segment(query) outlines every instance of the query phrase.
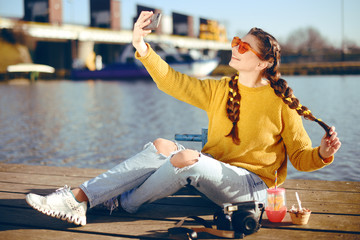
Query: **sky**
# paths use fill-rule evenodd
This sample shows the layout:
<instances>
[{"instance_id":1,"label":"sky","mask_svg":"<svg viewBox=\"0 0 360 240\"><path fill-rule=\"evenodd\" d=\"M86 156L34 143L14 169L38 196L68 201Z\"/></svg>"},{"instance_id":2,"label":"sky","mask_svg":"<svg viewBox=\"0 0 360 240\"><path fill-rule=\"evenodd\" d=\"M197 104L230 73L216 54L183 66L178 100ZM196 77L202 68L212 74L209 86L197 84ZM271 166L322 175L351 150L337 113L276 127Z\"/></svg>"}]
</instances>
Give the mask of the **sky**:
<instances>
[{"instance_id":1,"label":"sky","mask_svg":"<svg viewBox=\"0 0 360 240\"><path fill-rule=\"evenodd\" d=\"M132 29L132 20L136 14L136 4L162 9L163 14L171 16L172 12L180 13L193 16L196 23L194 28L198 31L198 22L200 17L218 21L226 27L228 38L231 38L236 35L244 35L253 27L259 27L275 36L280 41L286 41L289 35L297 30L312 27L318 30L323 37L331 44L337 47L341 47L342 37L342 1L344 4L344 37L360 46L360 0L259 0L253 1L245 0L145 0L121 0L121 24L123 29ZM83 25L89 25L89 0L63 0L63 21L66 23L73 23ZM23 15L23 0L0 0L0 16L5 17L16 17L21 18Z\"/></svg>"}]
</instances>

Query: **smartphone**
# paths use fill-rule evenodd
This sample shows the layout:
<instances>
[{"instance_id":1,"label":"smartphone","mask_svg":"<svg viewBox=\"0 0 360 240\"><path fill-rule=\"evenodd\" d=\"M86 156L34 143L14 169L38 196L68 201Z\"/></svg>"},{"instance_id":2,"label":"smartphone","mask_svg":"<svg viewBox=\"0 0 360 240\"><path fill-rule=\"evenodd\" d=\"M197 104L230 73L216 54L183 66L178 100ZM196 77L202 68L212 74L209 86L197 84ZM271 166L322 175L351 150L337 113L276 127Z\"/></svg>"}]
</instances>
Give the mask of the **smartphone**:
<instances>
[{"instance_id":1,"label":"smartphone","mask_svg":"<svg viewBox=\"0 0 360 240\"><path fill-rule=\"evenodd\" d=\"M153 30L158 29L156 28L160 25L159 24L161 18L161 14L159 13L155 13L157 14L153 14L150 18L151 23L147 26L142 29L147 30Z\"/></svg>"}]
</instances>

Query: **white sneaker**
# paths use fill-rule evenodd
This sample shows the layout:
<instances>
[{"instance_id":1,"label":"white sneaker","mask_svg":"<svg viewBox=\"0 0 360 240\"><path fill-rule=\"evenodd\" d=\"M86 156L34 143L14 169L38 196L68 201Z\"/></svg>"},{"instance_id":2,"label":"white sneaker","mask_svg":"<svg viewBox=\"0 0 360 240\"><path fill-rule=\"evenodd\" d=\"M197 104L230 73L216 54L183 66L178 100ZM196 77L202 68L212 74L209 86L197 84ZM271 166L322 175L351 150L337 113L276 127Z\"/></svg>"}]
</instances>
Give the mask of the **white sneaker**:
<instances>
[{"instance_id":1,"label":"white sneaker","mask_svg":"<svg viewBox=\"0 0 360 240\"><path fill-rule=\"evenodd\" d=\"M104 207L106 207L110 212L110 216L114 210L116 211L120 209L120 204L118 198L119 197L112 197L114 198L110 199L103 203Z\"/></svg>"},{"instance_id":2,"label":"white sneaker","mask_svg":"<svg viewBox=\"0 0 360 240\"><path fill-rule=\"evenodd\" d=\"M74 223L77 225L86 225L86 217L87 203L85 202L79 203L75 198L71 192L69 187L65 185L63 188L58 188L55 192L51 194L46 196L42 196L35 194L31 193L27 194L26 199L27 203L32 207L37 210L49 216L58 218L65 221L65 220L70 223Z\"/></svg>"},{"instance_id":3,"label":"white sneaker","mask_svg":"<svg viewBox=\"0 0 360 240\"><path fill-rule=\"evenodd\" d=\"M120 196L116 196L118 197L114 197L94 207L93 209L104 210L109 210L111 215L113 211L119 211L121 209L120 200L119 201Z\"/></svg>"}]
</instances>

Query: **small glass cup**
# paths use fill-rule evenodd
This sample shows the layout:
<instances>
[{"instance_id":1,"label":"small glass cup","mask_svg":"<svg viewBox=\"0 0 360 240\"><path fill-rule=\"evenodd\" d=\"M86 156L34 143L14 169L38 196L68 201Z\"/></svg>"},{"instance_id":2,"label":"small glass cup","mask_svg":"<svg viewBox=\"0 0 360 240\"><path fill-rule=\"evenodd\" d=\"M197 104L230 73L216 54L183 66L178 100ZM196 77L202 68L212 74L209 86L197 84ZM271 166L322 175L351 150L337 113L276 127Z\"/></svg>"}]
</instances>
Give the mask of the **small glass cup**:
<instances>
[{"instance_id":1,"label":"small glass cup","mask_svg":"<svg viewBox=\"0 0 360 240\"><path fill-rule=\"evenodd\" d=\"M285 189L283 188L270 188L272 189L267 189L267 198L265 211L270 222L282 222L286 214L287 210L286 204Z\"/></svg>"}]
</instances>

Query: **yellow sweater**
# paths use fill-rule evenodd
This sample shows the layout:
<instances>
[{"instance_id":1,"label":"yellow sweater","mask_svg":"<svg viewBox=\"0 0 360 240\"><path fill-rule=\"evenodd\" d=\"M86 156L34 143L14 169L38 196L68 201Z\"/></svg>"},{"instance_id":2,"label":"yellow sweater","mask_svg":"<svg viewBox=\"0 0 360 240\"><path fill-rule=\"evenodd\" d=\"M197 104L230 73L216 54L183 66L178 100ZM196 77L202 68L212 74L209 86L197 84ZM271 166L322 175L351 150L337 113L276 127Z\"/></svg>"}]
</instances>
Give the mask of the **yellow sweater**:
<instances>
[{"instance_id":1,"label":"yellow sweater","mask_svg":"<svg viewBox=\"0 0 360 240\"><path fill-rule=\"evenodd\" d=\"M225 76L220 80L209 79L200 80L175 71L152 50L149 44L149 53L142 58L138 53L134 54L144 65L157 85L159 89L176 98L206 111L209 119L208 134L208 141L201 151L210 154L217 160L249 170L261 177L268 187L274 187L275 175L275 170L278 170L278 186L285 181L287 173L287 155L295 168L301 171L313 171L328 165L333 161L333 157L325 162L319 157L318 148L312 148L312 143L302 124L302 120L295 110L291 110L274 92L270 85L254 88L250 88L239 84L239 89L241 96L240 119L238 123L239 131L240 145L233 144L231 137L225 137L230 131L233 123L227 118L226 105L229 89L228 83L231 79Z\"/></svg>"}]
</instances>

